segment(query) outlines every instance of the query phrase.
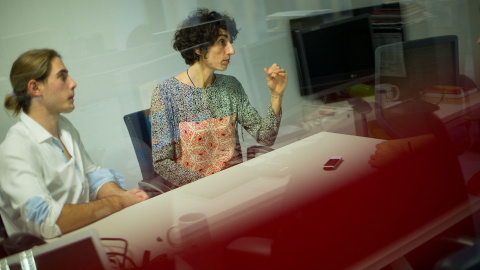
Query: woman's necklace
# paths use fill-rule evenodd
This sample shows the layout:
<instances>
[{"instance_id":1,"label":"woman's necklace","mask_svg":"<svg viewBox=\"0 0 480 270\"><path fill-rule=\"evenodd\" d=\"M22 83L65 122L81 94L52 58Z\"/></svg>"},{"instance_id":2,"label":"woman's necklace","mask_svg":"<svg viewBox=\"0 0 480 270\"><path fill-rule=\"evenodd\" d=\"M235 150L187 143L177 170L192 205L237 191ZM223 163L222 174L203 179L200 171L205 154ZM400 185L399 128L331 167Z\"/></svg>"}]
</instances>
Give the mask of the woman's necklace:
<instances>
[{"instance_id":1,"label":"woman's necklace","mask_svg":"<svg viewBox=\"0 0 480 270\"><path fill-rule=\"evenodd\" d=\"M190 76L189 77L188 69L187 70L186 69L187 75L191 82L194 87L196 87L196 86L193 82Z\"/></svg>"},{"instance_id":2,"label":"woman's necklace","mask_svg":"<svg viewBox=\"0 0 480 270\"><path fill-rule=\"evenodd\" d=\"M193 82L193 81L189 75L188 68L186 71L187 75L191 82L194 87L196 87L196 86ZM213 76L214 76L211 84L211 85L216 81L216 77L214 73Z\"/></svg>"},{"instance_id":3,"label":"woman's necklace","mask_svg":"<svg viewBox=\"0 0 480 270\"><path fill-rule=\"evenodd\" d=\"M208 110L207 97L206 89L204 88L202 88L204 105L205 109ZM196 87L196 86L193 82L193 81L189 75L188 70L188 68L186 71L187 75L191 82L194 87Z\"/></svg>"}]
</instances>

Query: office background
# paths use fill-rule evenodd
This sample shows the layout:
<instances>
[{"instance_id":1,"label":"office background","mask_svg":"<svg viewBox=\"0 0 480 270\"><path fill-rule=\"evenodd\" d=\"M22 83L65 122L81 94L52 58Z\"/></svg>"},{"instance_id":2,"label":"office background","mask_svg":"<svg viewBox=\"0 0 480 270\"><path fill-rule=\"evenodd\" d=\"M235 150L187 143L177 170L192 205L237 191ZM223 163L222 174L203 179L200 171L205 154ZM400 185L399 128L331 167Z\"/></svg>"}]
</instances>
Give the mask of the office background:
<instances>
[{"instance_id":1,"label":"office background","mask_svg":"<svg viewBox=\"0 0 480 270\"><path fill-rule=\"evenodd\" d=\"M226 73L237 77L243 85L252 103L263 116L266 112L270 96L262 69L276 62L291 75L283 103L282 130L302 130L301 105L305 100L299 95L297 75L288 24L289 12L308 14L346 10L381 4L389 1L373 0L167 0L87 0L83 1L65 0L0 0L0 96L4 96L12 91L8 77L12 63L22 53L30 49L47 47L55 49L63 56L63 60L77 84L75 100L76 109L67 116L79 130L87 150L95 161L105 167L121 170L127 177L127 187L132 188L142 179L131 141L123 120L123 115L149 107L151 94L156 82L182 72L187 68L182 58L171 46L172 37L179 23L192 11L198 7L204 7L227 13L236 19L237 25L241 30L234 44L236 51ZM470 76L476 83L480 82L480 47L475 43L480 34L480 0L419 0L414 2L425 6L428 28L409 31L409 39L450 34L457 35L459 39L460 73ZM19 120L2 111L0 115L0 142L4 138L8 128Z\"/></svg>"}]
</instances>

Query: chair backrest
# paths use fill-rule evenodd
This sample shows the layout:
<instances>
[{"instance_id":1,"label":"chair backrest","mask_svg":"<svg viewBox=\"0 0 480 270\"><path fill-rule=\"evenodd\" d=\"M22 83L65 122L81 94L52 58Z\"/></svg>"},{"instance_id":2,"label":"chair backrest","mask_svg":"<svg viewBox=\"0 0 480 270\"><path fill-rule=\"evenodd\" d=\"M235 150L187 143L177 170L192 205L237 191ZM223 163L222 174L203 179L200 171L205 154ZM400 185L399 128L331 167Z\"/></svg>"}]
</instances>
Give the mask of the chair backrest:
<instances>
[{"instance_id":1,"label":"chair backrest","mask_svg":"<svg viewBox=\"0 0 480 270\"><path fill-rule=\"evenodd\" d=\"M124 120L126 125L134 147L135 153L137 157L140 167L143 179L146 180L151 179L157 176L154 170L153 165L152 158L151 137L150 110L151 109L147 109L128 114L124 116Z\"/></svg>"},{"instance_id":2,"label":"chair backrest","mask_svg":"<svg viewBox=\"0 0 480 270\"><path fill-rule=\"evenodd\" d=\"M434 112L440 107L423 99L423 90L439 85L457 85L459 76L458 63L458 42L456 36L440 36L408 41L381 46L377 48L375 57L376 63L376 77L375 114L377 120L392 138L404 138L429 133L431 128L423 123L429 122Z\"/></svg>"},{"instance_id":3,"label":"chair backrest","mask_svg":"<svg viewBox=\"0 0 480 270\"><path fill-rule=\"evenodd\" d=\"M3 220L0 215L0 241L2 241L2 240L7 238L8 236L6 232L6 228L5 228Z\"/></svg>"}]
</instances>

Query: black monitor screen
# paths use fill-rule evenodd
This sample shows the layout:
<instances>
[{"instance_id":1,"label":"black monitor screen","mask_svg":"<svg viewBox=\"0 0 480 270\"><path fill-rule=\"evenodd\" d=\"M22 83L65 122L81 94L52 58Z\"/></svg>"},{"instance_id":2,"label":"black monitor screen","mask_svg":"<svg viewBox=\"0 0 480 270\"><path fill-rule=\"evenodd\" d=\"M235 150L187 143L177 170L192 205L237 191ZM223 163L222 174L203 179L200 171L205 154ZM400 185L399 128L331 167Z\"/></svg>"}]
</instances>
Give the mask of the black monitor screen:
<instances>
[{"instance_id":1,"label":"black monitor screen","mask_svg":"<svg viewBox=\"0 0 480 270\"><path fill-rule=\"evenodd\" d=\"M368 80L373 78L375 65L374 54L374 48L372 40L372 34L369 15L360 15L323 24L319 23L318 25L303 29L292 29L292 37L297 63L301 93L302 96L318 96L325 95ZM290 26L297 25L300 19L296 19L293 24L292 20Z\"/></svg>"},{"instance_id":2,"label":"black monitor screen","mask_svg":"<svg viewBox=\"0 0 480 270\"><path fill-rule=\"evenodd\" d=\"M397 86L399 90L399 100L406 100L420 97L425 89L432 88L436 85L445 85L450 86L457 85L458 75L458 42L456 36L440 36L408 41L407 42L388 45L384 47L380 47L378 51L378 73L377 84L391 84Z\"/></svg>"}]
</instances>

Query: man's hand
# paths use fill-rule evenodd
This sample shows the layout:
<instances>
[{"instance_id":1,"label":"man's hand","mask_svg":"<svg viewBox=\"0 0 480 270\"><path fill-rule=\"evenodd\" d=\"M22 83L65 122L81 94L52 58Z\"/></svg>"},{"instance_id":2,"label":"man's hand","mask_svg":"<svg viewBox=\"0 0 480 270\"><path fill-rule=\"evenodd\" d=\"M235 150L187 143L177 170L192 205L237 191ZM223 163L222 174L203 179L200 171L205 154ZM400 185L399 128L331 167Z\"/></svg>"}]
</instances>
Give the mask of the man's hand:
<instances>
[{"instance_id":1,"label":"man's hand","mask_svg":"<svg viewBox=\"0 0 480 270\"><path fill-rule=\"evenodd\" d=\"M380 143L376 145L376 151L374 155L371 155L370 159L368 163L373 167L378 168L384 168L391 165L396 164L405 160L405 159L410 153L409 145L409 141L401 140L394 140L390 141L385 141Z\"/></svg>"},{"instance_id":2,"label":"man's hand","mask_svg":"<svg viewBox=\"0 0 480 270\"><path fill-rule=\"evenodd\" d=\"M90 202L81 204L68 204L64 206L60 215L56 223L59 227L62 233L67 233L99 220L109 215L128 207L148 199L149 197L145 192L137 188L130 190L123 190L115 182L110 182L103 185L100 190L101 190L105 187L102 193L102 197Z\"/></svg>"},{"instance_id":3,"label":"man's hand","mask_svg":"<svg viewBox=\"0 0 480 270\"><path fill-rule=\"evenodd\" d=\"M384 141L376 145L376 151L373 156L372 154L368 163L373 167L378 168L382 168L393 165L398 166L412 166L412 158L417 155L423 155L427 153L431 155L436 155L433 153L441 153L441 147L435 144L435 137L432 133L403 139Z\"/></svg>"},{"instance_id":4,"label":"man's hand","mask_svg":"<svg viewBox=\"0 0 480 270\"><path fill-rule=\"evenodd\" d=\"M147 200L149 197L145 192L137 188L134 188L134 189L126 191L119 195L122 199L121 201L124 208L143 201Z\"/></svg>"}]
</instances>

